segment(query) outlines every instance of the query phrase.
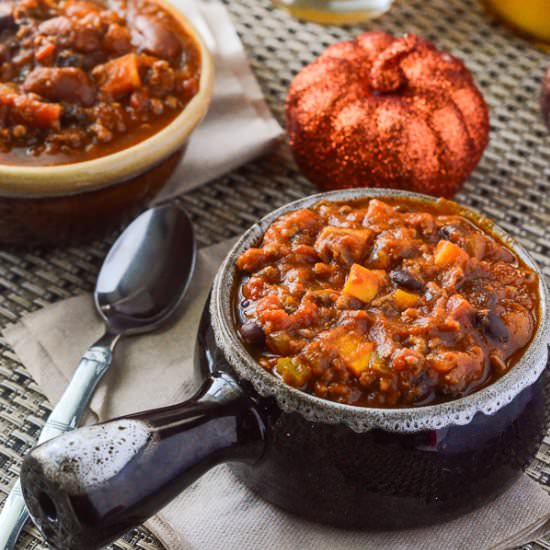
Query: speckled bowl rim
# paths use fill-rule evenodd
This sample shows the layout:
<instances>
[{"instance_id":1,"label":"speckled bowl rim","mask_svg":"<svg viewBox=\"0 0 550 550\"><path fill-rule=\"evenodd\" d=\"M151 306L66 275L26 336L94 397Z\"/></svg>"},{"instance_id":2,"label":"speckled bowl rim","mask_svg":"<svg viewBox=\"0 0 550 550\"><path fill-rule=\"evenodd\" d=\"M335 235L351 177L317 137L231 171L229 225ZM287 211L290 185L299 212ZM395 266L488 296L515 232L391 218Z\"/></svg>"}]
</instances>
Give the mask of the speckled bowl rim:
<instances>
[{"instance_id":1,"label":"speckled bowl rim","mask_svg":"<svg viewBox=\"0 0 550 550\"><path fill-rule=\"evenodd\" d=\"M214 79L214 63L211 55L202 38L184 14L166 0L154 0L177 20L191 37L199 49L201 60L201 74L198 92L173 121L160 131L140 143L112 154L92 160L55 166L31 166L0 164L0 197L27 197L32 198L81 193L113 185L139 175L158 164L182 147L189 136L205 115L211 99Z\"/></svg>"},{"instance_id":2,"label":"speckled bowl rim","mask_svg":"<svg viewBox=\"0 0 550 550\"><path fill-rule=\"evenodd\" d=\"M490 224L491 231L504 241L539 277L540 309L540 322L530 345L520 360L506 375L487 387L473 394L450 402L422 407L389 409L360 407L333 402L300 391L286 384L259 366L240 341L232 321L232 294L235 275L235 261L242 252L257 243L269 225L283 213L310 206L322 200L338 201L365 198L411 198L432 203L438 199L430 196L403 191L386 189L353 189L316 194L290 203L268 214L244 234L227 255L215 277L210 305L211 316L216 342L237 374L250 382L261 396L273 396L284 412L298 412L308 420L333 424L342 423L359 432L377 428L389 431L407 433L430 429L438 429L451 425L467 425L477 413L493 414L510 402L523 390L537 381L546 366L550 341L549 294L542 272L524 248L502 229L481 214L470 208L460 205L461 213L470 217L478 225Z\"/></svg>"}]
</instances>

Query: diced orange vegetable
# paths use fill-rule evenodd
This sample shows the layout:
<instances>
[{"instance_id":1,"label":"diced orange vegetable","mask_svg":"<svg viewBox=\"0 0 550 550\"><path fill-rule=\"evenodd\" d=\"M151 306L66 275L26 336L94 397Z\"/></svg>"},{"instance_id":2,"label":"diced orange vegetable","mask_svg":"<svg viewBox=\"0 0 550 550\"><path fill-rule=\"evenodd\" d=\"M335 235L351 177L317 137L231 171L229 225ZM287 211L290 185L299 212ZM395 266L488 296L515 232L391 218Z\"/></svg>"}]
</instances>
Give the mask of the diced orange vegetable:
<instances>
[{"instance_id":1,"label":"diced orange vegetable","mask_svg":"<svg viewBox=\"0 0 550 550\"><path fill-rule=\"evenodd\" d=\"M276 368L278 373L282 376L285 383L298 388L302 388L307 383L311 376L311 368L291 357L284 357L277 359Z\"/></svg>"},{"instance_id":2,"label":"diced orange vegetable","mask_svg":"<svg viewBox=\"0 0 550 550\"><path fill-rule=\"evenodd\" d=\"M101 85L101 90L116 99L121 98L138 89L141 87L141 78L139 72L139 61L138 57L134 52L111 60L104 66L106 78Z\"/></svg>"},{"instance_id":3,"label":"diced orange vegetable","mask_svg":"<svg viewBox=\"0 0 550 550\"><path fill-rule=\"evenodd\" d=\"M414 307L418 302L420 298L417 294L399 289L397 289L394 294L394 299L396 304L398 308L403 310L409 308Z\"/></svg>"},{"instance_id":4,"label":"diced orange vegetable","mask_svg":"<svg viewBox=\"0 0 550 550\"><path fill-rule=\"evenodd\" d=\"M370 362L374 347L374 343L365 341L358 335L354 333L349 333L339 337L335 343L338 354L350 370L357 376L358 376L369 367Z\"/></svg>"},{"instance_id":5,"label":"diced orange vegetable","mask_svg":"<svg viewBox=\"0 0 550 550\"><path fill-rule=\"evenodd\" d=\"M347 295L352 296L366 303L372 301L386 282L387 278L386 272L382 270L374 270L368 269L358 264L353 264L351 268L346 282L343 291Z\"/></svg>"},{"instance_id":6,"label":"diced orange vegetable","mask_svg":"<svg viewBox=\"0 0 550 550\"><path fill-rule=\"evenodd\" d=\"M441 240L436 247L434 258L435 265L439 267L448 267L454 264L463 264L468 260L469 256L461 247L449 241Z\"/></svg>"}]
</instances>

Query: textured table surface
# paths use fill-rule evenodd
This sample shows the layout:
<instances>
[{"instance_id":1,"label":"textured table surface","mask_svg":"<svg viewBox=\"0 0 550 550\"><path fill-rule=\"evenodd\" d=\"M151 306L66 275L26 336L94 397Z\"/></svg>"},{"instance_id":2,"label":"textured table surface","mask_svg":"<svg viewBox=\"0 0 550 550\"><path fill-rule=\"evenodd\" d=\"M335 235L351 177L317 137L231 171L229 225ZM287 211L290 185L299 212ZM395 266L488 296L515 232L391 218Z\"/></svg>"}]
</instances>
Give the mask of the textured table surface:
<instances>
[{"instance_id":1,"label":"textured table surface","mask_svg":"<svg viewBox=\"0 0 550 550\"><path fill-rule=\"evenodd\" d=\"M460 56L472 71L491 108L491 142L479 166L457 198L463 203L478 208L519 239L539 262L550 280L550 135L541 122L538 105L538 93L548 56L516 37L485 13L475 0L400 0L386 17L368 25L367 29L382 29L393 33L416 32L436 42L438 46ZM312 192L313 188L297 171L284 144L273 153L187 195L181 199L192 215L201 245L211 244L239 233L271 209ZM293 75L331 43L359 34L360 27L336 28L302 23L271 7L270 0L225 0L268 102L276 117L282 122L286 90ZM0 249L0 327L16 321L23 315L57 301L93 288L99 266L113 237L83 246L44 251ZM50 410L47 400L14 354L0 337L0 504L5 497L19 469L22 454L32 446ZM528 474L541 483L550 486L550 437L546 439ZM142 528L129 534L111 548L161 549L160 544ZM20 548L45 548L36 530L28 525L20 541ZM550 548L549 537L524 548Z\"/></svg>"}]
</instances>

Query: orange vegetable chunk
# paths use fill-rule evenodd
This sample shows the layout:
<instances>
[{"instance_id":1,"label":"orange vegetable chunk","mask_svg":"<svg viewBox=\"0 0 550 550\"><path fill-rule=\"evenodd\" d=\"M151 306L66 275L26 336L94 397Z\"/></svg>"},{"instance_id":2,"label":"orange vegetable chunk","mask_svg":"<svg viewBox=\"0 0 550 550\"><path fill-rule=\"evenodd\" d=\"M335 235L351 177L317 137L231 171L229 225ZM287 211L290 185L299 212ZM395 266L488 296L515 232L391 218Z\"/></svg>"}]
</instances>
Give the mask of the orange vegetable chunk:
<instances>
[{"instance_id":1,"label":"orange vegetable chunk","mask_svg":"<svg viewBox=\"0 0 550 550\"><path fill-rule=\"evenodd\" d=\"M342 292L348 295L354 297L366 303L371 302L385 284L388 276L384 270L372 270L364 267L358 264L353 264L351 268L346 282Z\"/></svg>"},{"instance_id":2,"label":"orange vegetable chunk","mask_svg":"<svg viewBox=\"0 0 550 550\"><path fill-rule=\"evenodd\" d=\"M374 342L364 341L358 334L352 333L348 333L338 338L335 343L338 354L346 365L356 376L360 376L360 374L368 368L374 347Z\"/></svg>"},{"instance_id":3,"label":"orange vegetable chunk","mask_svg":"<svg viewBox=\"0 0 550 550\"><path fill-rule=\"evenodd\" d=\"M420 297L417 294L399 289L394 292L394 299L397 306L401 309L405 309L414 307L418 302Z\"/></svg>"},{"instance_id":4,"label":"orange vegetable chunk","mask_svg":"<svg viewBox=\"0 0 550 550\"><path fill-rule=\"evenodd\" d=\"M106 78L101 87L102 91L117 99L125 96L141 87L141 78L139 72L139 61L138 57L134 52L111 60L104 66Z\"/></svg>"},{"instance_id":5,"label":"orange vegetable chunk","mask_svg":"<svg viewBox=\"0 0 550 550\"><path fill-rule=\"evenodd\" d=\"M443 240L437 244L435 251L434 258L435 265L439 267L448 267L454 264L462 265L469 259L469 255L459 246L449 241Z\"/></svg>"}]
</instances>

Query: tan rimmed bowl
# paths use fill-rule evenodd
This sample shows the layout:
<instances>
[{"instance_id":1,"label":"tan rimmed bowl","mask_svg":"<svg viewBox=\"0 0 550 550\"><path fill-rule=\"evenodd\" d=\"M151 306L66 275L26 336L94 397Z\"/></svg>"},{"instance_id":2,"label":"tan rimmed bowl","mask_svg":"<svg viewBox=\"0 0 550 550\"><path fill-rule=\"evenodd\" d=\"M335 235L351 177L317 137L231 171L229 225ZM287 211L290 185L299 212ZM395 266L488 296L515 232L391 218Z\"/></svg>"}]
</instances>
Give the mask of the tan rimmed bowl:
<instances>
[{"instance_id":1,"label":"tan rimmed bowl","mask_svg":"<svg viewBox=\"0 0 550 550\"><path fill-rule=\"evenodd\" d=\"M80 241L104 234L144 207L163 187L183 156L189 136L205 115L212 95L214 68L212 57L202 39L186 17L165 0L154 0L175 18L196 44L201 58L199 91L176 118L160 131L140 143L110 155L83 162L53 166L0 165L0 243L22 245L53 245Z\"/></svg>"}]
</instances>

